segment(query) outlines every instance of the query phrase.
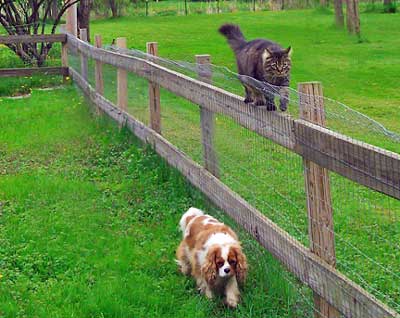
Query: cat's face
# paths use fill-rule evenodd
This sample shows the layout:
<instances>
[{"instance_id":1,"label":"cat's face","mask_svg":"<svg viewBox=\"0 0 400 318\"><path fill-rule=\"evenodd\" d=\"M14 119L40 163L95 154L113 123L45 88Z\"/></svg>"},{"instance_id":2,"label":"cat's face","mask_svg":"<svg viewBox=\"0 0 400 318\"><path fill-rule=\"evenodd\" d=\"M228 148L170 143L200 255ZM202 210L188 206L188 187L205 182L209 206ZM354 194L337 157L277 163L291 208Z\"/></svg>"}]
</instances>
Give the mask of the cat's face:
<instances>
[{"instance_id":1,"label":"cat's face","mask_svg":"<svg viewBox=\"0 0 400 318\"><path fill-rule=\"evenodd\" d=\"M278 51L271 51L266 48L262 56L263 58L263 65L265 73L271 76L278 77L284 77L289 75L291 67L291 56L292 50L290 46L289 48Z\"/></svg>"}]
</instances>

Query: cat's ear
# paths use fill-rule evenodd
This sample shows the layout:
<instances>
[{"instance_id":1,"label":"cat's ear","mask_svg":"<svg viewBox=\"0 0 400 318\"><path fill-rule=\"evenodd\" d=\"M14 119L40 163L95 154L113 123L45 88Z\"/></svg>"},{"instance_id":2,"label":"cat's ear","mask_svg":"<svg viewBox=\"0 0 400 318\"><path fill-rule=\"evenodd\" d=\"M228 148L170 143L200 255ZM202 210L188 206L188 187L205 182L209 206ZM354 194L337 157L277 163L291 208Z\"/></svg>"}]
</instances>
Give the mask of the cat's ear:
<instances>
[{"instance_id":1,"label":"cat's ear","mask_svg":"<svg viewBox=\"0 0 400 318\"><path fill-rule=\"evenodd\" d=\"M263 53L262 55L262 59L264 63L265 63L265 62L268 58L272 56L272 53L266 48Z\"/></svg>"},{"instance_id":2,"label":"cat's ear","mask_svg":"<svg viewBox=\"0 0 400 318\"><path fill-rule=\"evenodd\" d=\"M290 45L285 51L288 57L290 58L293 52L293 50Z\"/></svg>"}]
</instances>

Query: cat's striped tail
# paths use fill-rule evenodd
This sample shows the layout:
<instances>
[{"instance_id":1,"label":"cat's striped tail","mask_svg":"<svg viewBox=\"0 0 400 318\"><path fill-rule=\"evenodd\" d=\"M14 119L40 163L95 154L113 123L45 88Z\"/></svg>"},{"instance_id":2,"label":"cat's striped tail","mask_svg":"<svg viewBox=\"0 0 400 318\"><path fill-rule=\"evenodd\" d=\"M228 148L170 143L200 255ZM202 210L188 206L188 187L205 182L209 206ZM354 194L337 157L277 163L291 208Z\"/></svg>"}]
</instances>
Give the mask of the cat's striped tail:
<instances>
[{"instance_id":1,"label":"cat's striped tail","mask_svg":"<svg viewBox=\"0 0 400 318\"><path fill-rule=\"evenodd\" d=\"M228 42L232 49L235 51L245 44L246 44L246 41L238 25L230 24L224 24L219 28L219 32L223 35L228 39Z\"/></svg>"}]
</instances>

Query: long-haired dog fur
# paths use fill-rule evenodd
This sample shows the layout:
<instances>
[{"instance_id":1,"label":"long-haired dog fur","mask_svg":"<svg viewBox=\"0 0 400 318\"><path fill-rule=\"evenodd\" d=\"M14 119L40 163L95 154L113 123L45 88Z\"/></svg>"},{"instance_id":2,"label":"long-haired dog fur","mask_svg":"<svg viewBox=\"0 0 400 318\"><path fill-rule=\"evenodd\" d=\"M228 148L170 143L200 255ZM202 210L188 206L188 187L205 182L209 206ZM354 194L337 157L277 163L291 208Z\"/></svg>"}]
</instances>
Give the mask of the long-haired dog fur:
<instances>
[{"instance_id":1,"label":"long-haired dog fur","mask_svg":"<svg viewBox=\"0 0 400 318\"><path fill-rule=\"evenodd\" d=\"M181 272L186 275L190 275L195 278L199 291L211 299L216 293L225 296L225 303L230 307L235 308L239 302L240 294L238 283L243 283L246 277L247 271L247 264L246 257L243 252L237 236L231 228L220 222L210 215L205 215L201 210L194 208L190 208L181 218L179 225L183 234L183 238L176 252L177 262L180 266Z\"/></svg>"}]
</instances>

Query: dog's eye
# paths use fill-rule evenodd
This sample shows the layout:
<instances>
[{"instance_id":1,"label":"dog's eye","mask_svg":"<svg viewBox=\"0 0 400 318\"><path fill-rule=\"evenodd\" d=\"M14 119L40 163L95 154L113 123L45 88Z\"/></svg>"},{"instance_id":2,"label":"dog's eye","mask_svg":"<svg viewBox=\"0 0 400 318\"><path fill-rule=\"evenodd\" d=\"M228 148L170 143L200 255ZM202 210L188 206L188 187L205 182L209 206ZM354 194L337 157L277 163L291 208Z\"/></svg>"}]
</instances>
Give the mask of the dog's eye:
<instances>
[{"instance_id":1,"label":"dog's eye","mask_svg":"<svg viewBox=\"0 0 400 318\"><path fill-rule=\"evenodd\" d=\"M230 262L229 260L230 265L232 265L232 266L236 265L236 261L235 260L231 260Z\"/></svg>"},{"instance_id":2,"label":"dog's eye","mask_svg":"<svg viewBox=\"0 0 400 318\"><path fill-rule=\"evenodd\" d=\"M217 261L217 266L220 267L222 267L224 264L224 262L220 261L218 263Z\"/></svg>"}]
</instances>

